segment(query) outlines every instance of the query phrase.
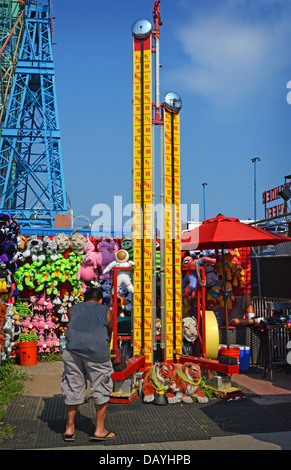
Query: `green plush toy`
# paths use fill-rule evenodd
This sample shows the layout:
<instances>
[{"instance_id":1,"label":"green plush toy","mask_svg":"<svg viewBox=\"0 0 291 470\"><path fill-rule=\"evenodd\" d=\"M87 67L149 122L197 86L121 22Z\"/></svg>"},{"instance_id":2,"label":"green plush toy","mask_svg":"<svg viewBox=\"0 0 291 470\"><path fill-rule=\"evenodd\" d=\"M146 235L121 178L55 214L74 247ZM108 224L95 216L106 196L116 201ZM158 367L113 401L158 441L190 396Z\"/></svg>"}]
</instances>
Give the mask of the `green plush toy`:
<instances>
[{"instance_id":1,"label":"green plush toy","mask_svg":"<svg viewBox=\"0 0 291 470\"><path fill-rule=\"evenodd\" d=\"M36 260L31 263L26 263L22 266L18 268L15 274L15 281L20 292L23 291L24 287L39 292L45 290L48 295L53 294L57 295L59 293L58 288L59 284L64 284L67 280L77 290L82 287L77 278L77 273L82 260L82 256L78 256L72 251L66 259L60 252L57 256L57 260L53 260L47 257L45 261Z\"/></svg>"},{"instance_id":2,"label":"green plush toy","mask_svg":"<svg viewBox=\"0 0 291 470\"><path fill-rule=\"evenodd\" d=\"M26 332L24 333L20 333L17 341L18 343L21 342L34 341L38 341L39 337L38 337L37 333L30 333Z\"/></svg>"}]
</instances>

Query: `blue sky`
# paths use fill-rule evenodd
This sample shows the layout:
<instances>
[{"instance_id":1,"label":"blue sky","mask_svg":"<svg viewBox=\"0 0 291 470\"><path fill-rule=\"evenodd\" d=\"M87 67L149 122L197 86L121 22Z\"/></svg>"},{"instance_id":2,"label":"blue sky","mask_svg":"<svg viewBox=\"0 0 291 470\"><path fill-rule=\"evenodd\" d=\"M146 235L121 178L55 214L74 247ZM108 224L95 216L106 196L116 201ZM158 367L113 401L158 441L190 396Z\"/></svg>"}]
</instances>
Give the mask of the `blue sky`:
<instances>
[{"instance_id":1,"label":"blue sky","mask_svg":"<svg viewBox=\"0 0 291 470\"><path fill-rule=\"evenodd\" d=\"M206 218L214 217L220 212L227 216L246 219L254 217L254 165L250 159L259 155L261 161L257 163L257 219L264 218L263 191L279 186L290 173L291 133L291 105L287 103L287 83L291 78L291 0L161 0L162 27L160 37L161 97L170 90L179 93L183 101L181 116L181 184L182 204L199 204L201 219L203 215L203 196L202 183L206 181ZM92 0L53 0L54 24L54 56L56 85L66 189L70 197L75 216L83 214L90 218L92 207L100 202L113 207L114 195L123 197L123 205L131 203L132 177L132 25L139 17L152 21L153 0L112 0L108 2ZM158 167L160 155L156 155Z\"/></svg>"}]
</instances>

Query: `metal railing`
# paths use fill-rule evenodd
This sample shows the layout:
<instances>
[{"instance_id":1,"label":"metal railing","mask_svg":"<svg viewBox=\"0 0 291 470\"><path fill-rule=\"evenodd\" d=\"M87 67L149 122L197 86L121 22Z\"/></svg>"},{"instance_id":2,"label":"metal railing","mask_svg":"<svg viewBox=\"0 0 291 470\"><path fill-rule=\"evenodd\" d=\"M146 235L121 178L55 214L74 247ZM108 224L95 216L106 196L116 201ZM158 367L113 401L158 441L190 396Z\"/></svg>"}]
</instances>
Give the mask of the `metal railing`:
<instances>
[{"instance_id":1,"label":"metal railing","mask_svg":"<svg viewBox=\"0 0 291 470\"><path fill-rule=\"evenodd\" d=\"M258 297L252 297L252 301L254 309L255 315L257 317L261 317L268 318L272 316L274 310L282 310L284 315L288 315L289 311L288 304L291 305L291 299L281 298Z\"/></svg>"}]
</instances>

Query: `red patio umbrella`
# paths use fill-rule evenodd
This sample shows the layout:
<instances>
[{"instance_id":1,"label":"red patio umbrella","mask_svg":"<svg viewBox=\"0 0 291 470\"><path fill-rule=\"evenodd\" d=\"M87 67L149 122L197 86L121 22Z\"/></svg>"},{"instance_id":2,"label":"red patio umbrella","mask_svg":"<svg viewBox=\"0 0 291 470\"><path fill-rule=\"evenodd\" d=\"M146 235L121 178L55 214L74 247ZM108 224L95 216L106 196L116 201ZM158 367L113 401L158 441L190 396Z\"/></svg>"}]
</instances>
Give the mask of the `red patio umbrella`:
<instances>
[{"instance_id":1,"label":"red patio umbrella","mask_svg":"<svg viewBox=\"0 0 291 470\"><path fill-rule=\"evenodd\" d=\"M226 295L226 286L224 258L224 249L240 248L244 247L257 246L274 245L285 242L291 242L291 238L240 222L238 218L229 218L219 214L217 217L206 220L199 226L189 231L182 234L182 250L191 250L222 249L223 280L225 307L227 334L227 346L229 349L228 318Z\"/></svg>"},{"instance_id":2,"label":"red patio umbrella","mask_svg":"<svg viewBox=\"0 0 291 470\"><path fill-rule=\"evenodd\" d=\"M228 248L228 249L252 246L275 245L279 243L291 241L291 238L240 222L238 218L229 218L219 214L217 217L206 220L199 226L182 234L182 250L193 250L216 249Z\"/></svg>"}]
</instances>

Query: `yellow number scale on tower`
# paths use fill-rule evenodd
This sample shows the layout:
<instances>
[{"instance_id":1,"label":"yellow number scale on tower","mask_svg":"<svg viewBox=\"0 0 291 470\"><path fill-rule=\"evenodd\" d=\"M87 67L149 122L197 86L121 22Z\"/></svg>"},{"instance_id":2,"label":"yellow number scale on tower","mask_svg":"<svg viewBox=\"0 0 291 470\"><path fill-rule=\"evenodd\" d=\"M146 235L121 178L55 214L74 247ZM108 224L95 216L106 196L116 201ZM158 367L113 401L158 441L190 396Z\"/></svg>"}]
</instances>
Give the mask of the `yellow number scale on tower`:
<instances>
[{"instance_id":1,"label":"yellow number scale on tower","mask_svg":"<svg viewBox=\"0 0 291 470\"><path fill-rule=\"evenodd\" d=\"M169 363L176 362L176 354L182 354L182 333L181 329L182 311L181 263L181 241L180 218L180 121L179 112L182 106L181 98L175 92L170 92L164 96L164 154L163 158L164 164L164 193L165 215L164 235L165 239L164 245L165 249L164 261L165 281L164 292L165 298L165 360Z\"/></svg>"},{"instance_id":2,"label":"yellow number scale on tower","mask_svg":"<svg viewBox=\"0 0 291 470\"><path fill-rule=\"evenodd\" d=\"M145 365L152 364L153 357L152 338L152 252L153 228L152 197L153 188L152 159L152 49L151 24L146 20L137 20L132 27L133 41L133 143L133 171L134 231L133 235L134 249L134 259L136 266L134 273L134 355L145 354Z\"/></svg>"}]
</instances>

